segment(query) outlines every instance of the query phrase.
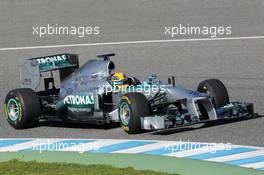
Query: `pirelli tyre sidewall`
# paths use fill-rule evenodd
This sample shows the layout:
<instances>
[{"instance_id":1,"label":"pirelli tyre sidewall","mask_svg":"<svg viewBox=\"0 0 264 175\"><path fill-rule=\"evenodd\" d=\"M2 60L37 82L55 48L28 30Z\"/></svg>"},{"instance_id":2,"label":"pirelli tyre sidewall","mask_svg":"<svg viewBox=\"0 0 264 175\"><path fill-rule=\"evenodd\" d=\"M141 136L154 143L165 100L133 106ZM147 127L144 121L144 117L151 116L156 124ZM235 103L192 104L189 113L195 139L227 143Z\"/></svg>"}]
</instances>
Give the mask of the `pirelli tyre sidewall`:
<instances>
[{"instance_id":1,"label":"pirelli tyre sidewall","mask_svg":"<svg viewBox=\"0 0 264 175\"><path fill-rule=\"evenodd\" d=\"M30 127L33 127L38 121L38 119L40 115L40 101L38 97L34 91L28 88L23 88L19 89L15 89L10 91L7 95L5 99L4 107L5 115L7 121L10 125L16 129L22 129Z\"/></svg>"},{"instance_id":2,"label":"pirelli tyre sidewall","mask_svg":"<svg viewBox=\"0 0 264 175\"><path fill-rule=\"evenodd\" d=\"M141 131L141 117L148 116L150 113L150 109L149 104L146 98L143 94L139 93L128 93L123 96L122 97L118 108L119 120L122 127L124 131L130 134L135 134L140 132Z\"/></svg>"}]
</instances>

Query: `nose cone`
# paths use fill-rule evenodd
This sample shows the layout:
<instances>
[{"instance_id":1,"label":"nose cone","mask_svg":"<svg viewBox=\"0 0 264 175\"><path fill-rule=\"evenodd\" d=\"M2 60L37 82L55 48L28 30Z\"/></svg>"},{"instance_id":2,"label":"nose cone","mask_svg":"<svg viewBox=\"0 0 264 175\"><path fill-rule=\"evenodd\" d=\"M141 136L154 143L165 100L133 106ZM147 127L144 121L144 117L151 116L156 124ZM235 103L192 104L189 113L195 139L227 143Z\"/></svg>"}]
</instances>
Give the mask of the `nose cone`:
<instances>
[{"instance_id":1,"label":"nose cone","mask_svg":"<svg viewBox=\"0 0 264 175\"><path fill-rule=\"evenodd\" d=\"M199 92L197 91L190 90L184 87L180 86L177 86L173 87L167 88L167 92L172 96L177 99L191 99L205 97L203 98L208 98L209 96L208 94Z\"/></svg>"}]
</instances>

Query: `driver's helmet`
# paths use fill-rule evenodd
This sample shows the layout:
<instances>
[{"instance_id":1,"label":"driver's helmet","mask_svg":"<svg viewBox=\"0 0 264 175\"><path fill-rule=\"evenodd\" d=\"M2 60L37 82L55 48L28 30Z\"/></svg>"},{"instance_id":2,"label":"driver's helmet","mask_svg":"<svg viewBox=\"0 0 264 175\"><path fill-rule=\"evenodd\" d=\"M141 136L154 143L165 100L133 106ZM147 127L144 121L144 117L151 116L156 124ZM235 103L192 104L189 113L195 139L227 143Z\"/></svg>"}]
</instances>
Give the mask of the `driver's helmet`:
<instances>
[{"instance_id":1,"label":"driver's helmet","mask_svg":"<svg viewBox=\"0 0 264 175\"><path fill-rule=\"evenodd\" d=\"M112 82L115 87L122 88L126 88L128 87L127 78L127 77L124 73L120 72L115 72L115 73L112 77Z\"/></svg>"}]
</instances>

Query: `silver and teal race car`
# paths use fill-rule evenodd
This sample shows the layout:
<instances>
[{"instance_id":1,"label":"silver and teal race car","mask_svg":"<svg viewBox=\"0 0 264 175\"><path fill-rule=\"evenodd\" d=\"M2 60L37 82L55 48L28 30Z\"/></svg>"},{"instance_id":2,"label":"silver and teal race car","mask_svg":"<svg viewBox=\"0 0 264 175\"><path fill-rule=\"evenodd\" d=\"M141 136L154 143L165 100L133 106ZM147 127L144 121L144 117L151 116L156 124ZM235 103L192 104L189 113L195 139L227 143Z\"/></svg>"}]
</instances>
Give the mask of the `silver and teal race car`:
<instances>
[{"instance_id":1,"label":"silver and teal race car","mask_svg":"<svg viewBox=\"0 0 264 175\"><path fill-rule=\"evenodd\" d=\"M180 85L176 85L174 76L169 77L167 83L163 83L157 79L156 75L152 74L143 83L134 77L127 76L121 72L116 71L114 62L109 59L116 54L99 55L98 58L90 60L79 68L78 55L72 54L59 54L37 58L27 59L19 68L20 74L21 88L12 90L7 94L4 107L6 118L9 124L16 129L22 129L34 126L40 121L45 120L49 120L54 118L59 119L63 122L73 122L102 124L106 123L119 122L124 130L130 134L138 133L143 130L157 130L184 126L213 120L237 118L245 118L254 116L253 103L235 102L230 102L227 90L222 82L216 79L211 79L203 81L199 84L197 90L190 90Z\"/></svg>"}]
</instances>

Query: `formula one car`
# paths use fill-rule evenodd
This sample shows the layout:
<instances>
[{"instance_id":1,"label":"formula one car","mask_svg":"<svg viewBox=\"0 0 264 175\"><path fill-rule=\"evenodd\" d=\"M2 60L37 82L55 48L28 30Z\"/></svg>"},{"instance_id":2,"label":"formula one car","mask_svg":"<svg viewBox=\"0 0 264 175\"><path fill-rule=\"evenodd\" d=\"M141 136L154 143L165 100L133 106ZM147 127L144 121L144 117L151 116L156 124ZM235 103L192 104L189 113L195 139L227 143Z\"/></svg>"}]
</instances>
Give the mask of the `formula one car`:
<instances>
[{"instance_id":1,"label":"formula one car","mask_svg":"<svg viewBox=\"0 0 264 175\"><path fill-rule=\"evenodd\" d=\"M58 118L64 122L94 123L98 124L114 122L120 122L123 130L130 134L138 133L143 130L155 130L179 127L212 120L227 119L242 117L250 117L254 115L253 104L241 102L230 102L227 90L222 82L216 79L211 79L203 81L198 85L197 91L187 89L180 85L175 85L175 79L173 76L169 78L167 83L163 83L157 79L157 75L151 74L145 82L140 82L137 78L128 76L121 72L116 71L114 62L109 59L116 54L99 55L98 58L90 60L79 68L78 55L72 54L60 54L57 55L28 59L19 67L21 84L21 88L12 90L7 94L4 107L6 119L10 125L16 129L22 129L34 126L41 120L48 120L51 118ZM61 83L60 88L56 87L55 82ZM53 73L58 71L57 78Z\"/></svg>"}]
</instances>

